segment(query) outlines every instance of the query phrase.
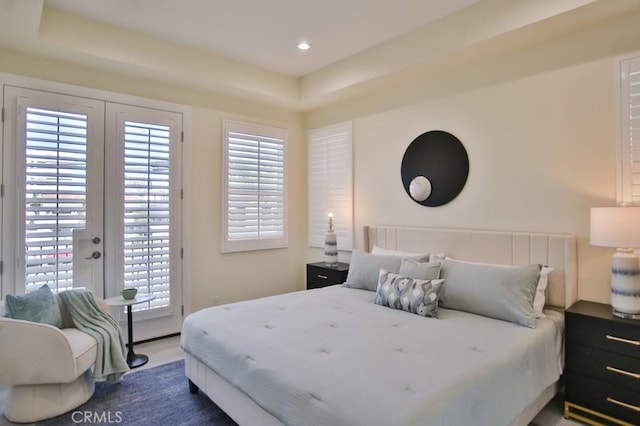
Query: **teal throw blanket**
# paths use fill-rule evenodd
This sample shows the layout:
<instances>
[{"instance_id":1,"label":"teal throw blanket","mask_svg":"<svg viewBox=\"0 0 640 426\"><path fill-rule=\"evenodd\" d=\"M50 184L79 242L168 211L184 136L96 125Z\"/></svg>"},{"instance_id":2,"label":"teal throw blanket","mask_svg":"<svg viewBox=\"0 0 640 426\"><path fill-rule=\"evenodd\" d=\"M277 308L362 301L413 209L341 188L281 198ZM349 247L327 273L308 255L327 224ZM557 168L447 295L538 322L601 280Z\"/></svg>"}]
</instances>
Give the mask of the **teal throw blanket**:
<instances>
[{"instance_id":1,"label":"teal throw blanket","mask_svg":"<svg viewBox=\"0 0 640 426\"><path fill-rule=\"evenodd\" d=\"M97 342L97 353L93 376L95 381L118 381L129 368L126 361L126 354L125 345L121 330L117 322L107 313L101 309L91 292L84 290L75 289L61 292L59 294L77 329L95 338Z\"/></svg>"}]
</instances>

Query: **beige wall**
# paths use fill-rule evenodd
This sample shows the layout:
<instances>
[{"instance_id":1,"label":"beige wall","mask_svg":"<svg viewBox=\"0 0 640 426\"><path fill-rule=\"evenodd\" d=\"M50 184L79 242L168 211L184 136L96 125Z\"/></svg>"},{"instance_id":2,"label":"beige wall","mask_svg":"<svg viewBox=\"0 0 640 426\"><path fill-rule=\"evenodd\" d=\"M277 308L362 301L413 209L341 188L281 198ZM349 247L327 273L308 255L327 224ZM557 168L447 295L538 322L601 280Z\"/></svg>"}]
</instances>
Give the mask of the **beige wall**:
<instances>
[{"instance_id":1,"label":"beige wall","mask_svg":"<svg viewBox=\"0 0 640 426\"><path fill-rule=\"evenodd\" d=\"M0 72L54 81L183 104L192 107L190 135L186 152L190 159L184 170L185 186L189 192L186 197L189 202L185 211L190 234L184 236L185 248L189 261L185 274L190 277L191 285L185 293L191 295L192 311L213 305L215 295L219 304L297 290L304 288L304 249L306 230L306 151L301 114L255 102L250 102L124 74L118 74L26 54L0 49ZM229 254L221 254L221 208L220 204L221 182L221 124L223 118L239 119L289 128L288 160L290 165L287 176L289 205L304 214L291 216L289 223L290 243L288 249Z\"/></svg>"},{"instance_id":2,"label":"beige wall","mask_svg":"<svg viewBox=\"0 0 640 426\"><path fill-rule=\"evenodd\" d=\"M306 129L353 119L354 127L354 187L356 247L362 247L362 227L367 224L395 224L572 233L578 236L580 298L608 302L610 250L589 246L589 207L614 203L615 197L615 55L640 48L636 25L607 25L497 57L478 58L461 54L458 61L441 64L441 68L399 75L396 83L359 97L318 109L304 115L272 106L159 82L138 76L119 74L0 49L0 71L187 104L193 107L188 176L191 193L189 212L190 233L186 238L191 262L187 272L192 282L190 289L194 310L211 305L215 296L223 303L304 288L304 263L322 259L322 250L306 248ZM290 249L224 255L220 254L220 187L221 119L228 117L286 126L290 131L289 161ZM455 134L466 146L470 159L469 181L460 196L445 206L427 209L412 202L402 190L399 171L401 157L409 143L422 132L439 128Z\"/></svg>"},{"instance_id":3,"label":"beige wall","mask_svg":"<svg viewBox=\"0 0 640 426\"><path fill-rule=\"evenodd\" d=\"M280 124L289 127L289 142L287 156L289 164L287 180L288 185L289 223L289 248L285 250L266 250L253 252L220 254L221 238L221 150L222 118L231 118L264 121L254 116L238 116L203 108L193 108L193 144L191 177L192 187L191 234L187 238L192 250L192 296L194 310L213 304L213 297L219 296L218 304L288 292L305 288L304 251L306 240L306 140L299 124L295 120Z\"/></svg>"},{"instance_id":4,"label":"beige wall","mask_svg":"<svg viewBox=\"0 0 640 426\"><path fill-rule=\"evenodd\" d=\"M353 119L354 145L354 188L356 247L363 246L362 226L369 224L407 225L571 233L578 238L579 298L609 302L610 260L613 250L589 246L589 207L615 204L616 185L616 62L620 56L640 51L640 15L635 11L607 19L597 20L579 29L565 33L555 20L550 20L543 37L535 42L513 47L518 34L507 34L492 41L455 52L439 61L432 61L394 75L395 79L358 97L316 109L305 116L307 129ZM403 190L400 178L400 163L405 149L416 136L433 129L447 130L457 136L466 147L470 160L469 178L463 192L449 204L436 208L423 207L411 201ZM319 250L308 249L308 258L322 258ZM341 253L341 259L348 260L348 253Z\"/></svg>"},{"instance_id":5,"label":"beige wall","mask_svg":"<svg viewBox=\"0 0 640 426\"><path fill-rule=\"evenodd\" d=\"M608 302L610 250L589 247L589 207L615 203L615 137L614 58L608 58L465 91L382 112L354 118L354 184L356 247L363 246L363 225L381 224L543 232L573 233L578 237L579 298ZM414 138L426 131L436 129L446 130L459 138L466 147L470 163L469 177L461 194L449 204L435 208L424 207L411 201L404 191L400 177L400 165L405 149ZM311 124L327 111L307 117ZM341 105L342 110L349 111L349 105Z\"/></svg>"}]
</instances>

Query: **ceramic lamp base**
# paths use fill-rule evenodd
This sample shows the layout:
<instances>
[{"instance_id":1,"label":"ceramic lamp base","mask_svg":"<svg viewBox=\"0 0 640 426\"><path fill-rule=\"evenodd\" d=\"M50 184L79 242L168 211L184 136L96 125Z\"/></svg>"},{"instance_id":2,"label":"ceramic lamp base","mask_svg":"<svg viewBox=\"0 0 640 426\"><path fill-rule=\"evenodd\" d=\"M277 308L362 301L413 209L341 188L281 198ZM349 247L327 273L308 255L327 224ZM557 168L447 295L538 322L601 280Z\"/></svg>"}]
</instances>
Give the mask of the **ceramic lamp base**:
<instances>
[{"instance_id":1,"label":"ceramic lamp base","mask_svg":"<svg viewBox=\"0 0 640 426\"><path fill-rule=\"evenodd\" d=\"M329 266L334 266L338 264L338 257L337 240L335 232L330 231L325 235L324 254L325 264Z\"/></svg>"},{"instance_id":2,"label":"ceramic lamp base","mask_svg":"<svg viewBox=\"0 0 640 426\"><path fill-rule=\"evenodd\" d=\"M614 315L619 317L635 319L640 319L640 259L630 250L623 250L619 249L614 255L612 261L611 300Z\"/></svg>"}]
</instances>

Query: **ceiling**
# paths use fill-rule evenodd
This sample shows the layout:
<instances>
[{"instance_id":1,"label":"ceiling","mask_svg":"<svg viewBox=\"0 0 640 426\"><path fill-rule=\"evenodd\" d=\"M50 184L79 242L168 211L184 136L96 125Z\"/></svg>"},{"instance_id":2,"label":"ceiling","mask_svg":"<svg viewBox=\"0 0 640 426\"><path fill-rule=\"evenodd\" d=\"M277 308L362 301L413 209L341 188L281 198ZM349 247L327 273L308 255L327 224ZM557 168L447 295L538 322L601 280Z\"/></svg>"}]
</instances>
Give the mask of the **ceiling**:
<instances>
[{"instance_id":1,"label":"ceiling","mask_svg":"<svg viewBox=\"0 0 640 426\"><path fill-rule=\"evenodd\" d=\"M412 87L431 85L437 93L437 82L449 78L451 86L469 80L466 70L483 69L482 65L500 58L517 57L518 52L537 46L548 46L557 41L569 42L590 28L600 28L591 50L610 53L636 47L640 38L640 0L216 0L0 0L0 50L13 54L3 67L3 71L12 72L9 61L34 64L27 68L29 76L50 78L52 74L41 71L41 66L54 67L59 81L113 89L114 76L128 76L129 92L147 94L140 87L147 85L149 91L158 90L151 82L168 83L167 89L187 88L198 94L211 93L229 100L241 99L296 111L309 111L336 105L342 101L361 98L401 85ZM303 39L312 44L310 51L299 51L295 45ZM581 52L565 59L576 61L589 55ZM490 71L481 78L491 80ZM530 69L540 69L540 64L533 64ZM70 63L80 66L71 68L64 65ZM14 68L24 74L25 67ZM515 66L527 65L520 60Z\"/></svg>"},{"instance_id":2,"label":"ceiling","mask_svg":"<svg viewBox=\"0 0 640 426\"><path fill-rule=\"evenodd\" d=\"M423 26L479 1L473 0L233 0L44 0L45 5L97 21L224 56L294 77L300 77ZM304 53L295 46L304 40L311 44L312 48Z\"/></svg>"}]
</instances>

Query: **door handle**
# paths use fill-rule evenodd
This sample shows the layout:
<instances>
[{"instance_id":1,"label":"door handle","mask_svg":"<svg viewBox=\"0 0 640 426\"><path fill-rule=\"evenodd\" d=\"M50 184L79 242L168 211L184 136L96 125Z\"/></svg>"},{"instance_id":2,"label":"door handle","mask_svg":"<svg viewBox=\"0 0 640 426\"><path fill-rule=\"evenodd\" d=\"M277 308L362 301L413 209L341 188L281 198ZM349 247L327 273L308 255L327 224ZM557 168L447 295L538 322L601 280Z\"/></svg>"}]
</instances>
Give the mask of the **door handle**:
<instances>
[{"instance_id":1,"label":"door handle","mask_svg":"<svg viewBox=\"0 0 640 426\"><path fill-rule=\"evenodd\" d=\"M101 256L101 252L98 251L94 251L91 255L90 257L84 258L88 260L93 259L99 259Z\"/></svg>"}]
</instances>

